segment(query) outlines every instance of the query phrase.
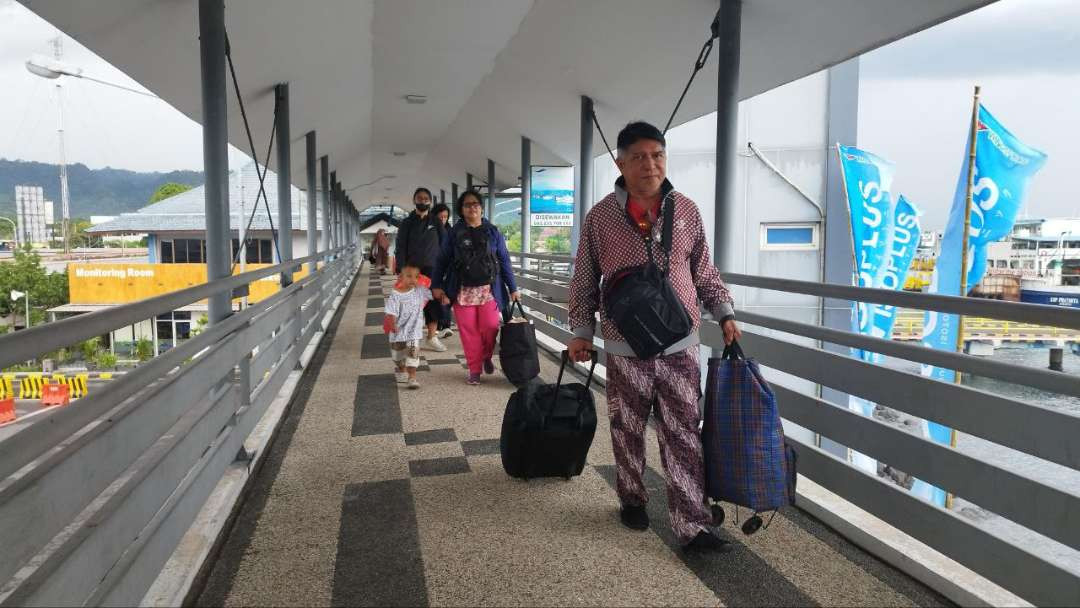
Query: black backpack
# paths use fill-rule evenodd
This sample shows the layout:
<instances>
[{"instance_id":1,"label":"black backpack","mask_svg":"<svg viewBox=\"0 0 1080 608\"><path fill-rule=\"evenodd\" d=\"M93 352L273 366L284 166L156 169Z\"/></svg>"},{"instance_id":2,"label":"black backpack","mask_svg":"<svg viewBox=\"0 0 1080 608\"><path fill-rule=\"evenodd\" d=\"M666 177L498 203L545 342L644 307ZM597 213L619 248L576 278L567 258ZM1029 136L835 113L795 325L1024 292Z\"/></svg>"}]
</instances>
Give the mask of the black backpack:
<instances>
[{"instance_id":1,"label":"black backpack","mask_svg":"<svg viewBox=\"0 0 1080 608\"><path fill-rule=\"evenodd\" d=\"M648 256L647 264L622 269L605 281L604 296L604 308L607 317L612 320L637 357L643 359L655 357L671 346L690 335L693 325L688 312L671 285L669 279L673 221L675 201L665 201L662 222L662 243L666 257L666 268L662 272L653 261L651 232L644 239ZM627 213L628 219L637 231L636 226Z\"/></svg>"},{"instance_id":2,"label":"black backpack","mask_svg":"<svg viewBox=\"0 0 1080 608\"><path fill-rule=\"evenodd\" d=\"M454 245L455 265L461 286L470 287L489 285L494 284L498 268L498 260L490 250L489 241L490 237L487 226L480 229L470 229L466 225L456 233Z\"/></svg>"}]
</instances>

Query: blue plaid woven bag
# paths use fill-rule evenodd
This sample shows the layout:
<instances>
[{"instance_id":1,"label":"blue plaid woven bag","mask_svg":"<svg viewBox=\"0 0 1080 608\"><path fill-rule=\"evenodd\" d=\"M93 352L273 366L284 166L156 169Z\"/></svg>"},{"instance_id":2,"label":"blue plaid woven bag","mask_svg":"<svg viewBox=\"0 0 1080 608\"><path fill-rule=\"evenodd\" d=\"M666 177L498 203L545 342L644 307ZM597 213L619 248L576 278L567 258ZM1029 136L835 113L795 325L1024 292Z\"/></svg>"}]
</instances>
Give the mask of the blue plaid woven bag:
<instances>
[{"instance_id":1,"label":"blue plaid woven bag","mask_svg":"<svg viewBox=\"0 0 1080 608\"><path fill-rule=\"evenodd\" d=\"M745 358L739 345L734 342L724 350L721 358L709 358L702 433L705 465L706 494L713 500L729 502L759 512L775 510L794 501L794 451L786 445L775 397L754 360Z\"/></svg>"}]
</instances>

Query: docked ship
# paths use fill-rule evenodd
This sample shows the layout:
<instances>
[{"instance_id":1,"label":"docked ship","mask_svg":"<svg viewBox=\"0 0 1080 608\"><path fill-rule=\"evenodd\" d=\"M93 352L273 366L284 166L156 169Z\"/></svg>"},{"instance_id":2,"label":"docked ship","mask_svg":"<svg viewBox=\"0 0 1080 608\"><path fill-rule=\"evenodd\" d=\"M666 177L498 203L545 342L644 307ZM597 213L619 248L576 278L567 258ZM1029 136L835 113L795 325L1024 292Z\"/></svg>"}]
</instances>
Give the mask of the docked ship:
<instances>
[{"instance_id":1,"label":"docked ship","mask_svg":"<svg viewBox=\"0 0 1080 608\"><path fill-rule=\"evenodd\" d=\"M975 289L973 295L1014 299L1017 292L1019 301L1039 304L1080 308L1080 218L1058 218L1054 219L1028 219L1018 220L1009 239L991 244L988 250L987 273L983 280Z\"/></svg>"}]
</instances>

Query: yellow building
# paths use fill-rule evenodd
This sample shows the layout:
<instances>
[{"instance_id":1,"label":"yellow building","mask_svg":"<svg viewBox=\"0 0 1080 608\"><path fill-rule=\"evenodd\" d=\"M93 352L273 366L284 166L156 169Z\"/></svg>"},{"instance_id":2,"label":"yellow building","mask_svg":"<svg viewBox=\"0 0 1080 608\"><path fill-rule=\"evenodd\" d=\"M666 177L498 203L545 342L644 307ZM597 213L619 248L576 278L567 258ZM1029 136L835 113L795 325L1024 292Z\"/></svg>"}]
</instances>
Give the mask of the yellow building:
<instances>
[{"instance_id":1,"label":"yellow building","mask_svg":"<svg viewBox=\"0 0 1080 608\"><path fill-rule=\"evenodd\" d=\"M72 263L68 265L69 283L69 303L49 310L54 317L92 312L206 283L204 188L198 187L93 227L88 232L99 235L143 233L148 235L148 263ZM275 265L279 260L271 229L280 225L277 215L277 178L271 171L265 172L264 189L271 211L269 218L262 198L256 201L259 185L255 164L230 173L230 192L233 274ZM207 312L206 301L201 301L113 333L106 337L107 346L121 358L133 357L136 342L144 339L153 341L155 355L188 340L198 329ZM292 186L292 258L307 257L306 193ZM280 279L275 275L261 279L250 286L247 302L255 302L276 293ZM240 246L240 225L245 227L244 247ZM297 280L307 275L306 266L293 277ZM237 310L243 303L239 298L232 303Z\"/></svg>"}]
</instances>

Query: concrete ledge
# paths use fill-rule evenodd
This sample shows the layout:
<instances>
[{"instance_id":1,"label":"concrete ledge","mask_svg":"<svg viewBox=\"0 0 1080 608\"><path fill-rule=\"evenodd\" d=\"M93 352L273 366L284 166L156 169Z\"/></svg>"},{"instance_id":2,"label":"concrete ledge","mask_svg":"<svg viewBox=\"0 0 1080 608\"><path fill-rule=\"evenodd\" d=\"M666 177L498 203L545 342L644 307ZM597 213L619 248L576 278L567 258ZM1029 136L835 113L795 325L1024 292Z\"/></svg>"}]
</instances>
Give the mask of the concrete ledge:
<instances>
[{"instance_id":1,"label":"concrete ledge","mask_svg":"<svg viewBox=\"0 0 1080 608\"><path fill-rule=\"evenodd\" d=\"M216 553L223 534L228 528L256 471L261 464L293 398L305 370L295 370L290 373L278 394L268 407L266 412L244 443L245 451L253 456L249 461L237 460L231 464L191 526L140 603L143 606L180 606L190 604L190 595L205 574L208 559ZM314 353L326 335L326 331L320 331L313 336L301 357L305 369ZM337 312L344 298L337 297L327 313L327 326ZM357 274L353 273L352 282L356 282Z\"/></svg>"},{"instance_id":2,"label":"concrete ledge","mask_svg":"<svg viewBox=\"0 0 1080 608\"><path fill-rule=\"evenodd\" d=\"M1028 607L1033 605L919 541L870 514L803 476L798 476L796 505L834 530L849 541L962 606L1005 606Z\"/></svg>"}]
</instances>

